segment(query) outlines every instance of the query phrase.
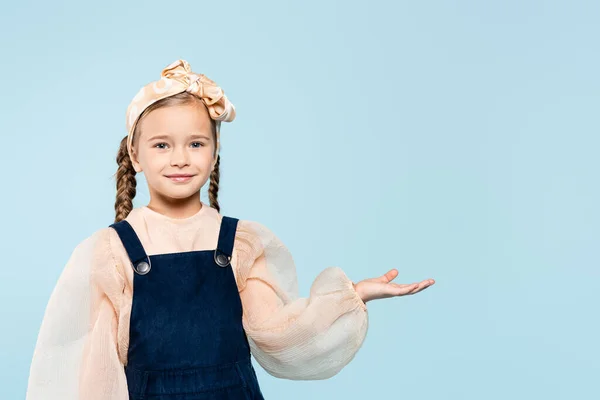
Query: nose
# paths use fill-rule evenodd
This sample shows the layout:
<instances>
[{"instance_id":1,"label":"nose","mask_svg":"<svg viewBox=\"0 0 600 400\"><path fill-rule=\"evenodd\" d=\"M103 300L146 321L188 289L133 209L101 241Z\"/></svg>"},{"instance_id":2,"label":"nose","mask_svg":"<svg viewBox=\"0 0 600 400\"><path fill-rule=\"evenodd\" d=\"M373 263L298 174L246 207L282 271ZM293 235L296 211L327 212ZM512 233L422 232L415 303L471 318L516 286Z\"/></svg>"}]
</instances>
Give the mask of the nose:
<instances>
[{"instance_id":1,"label":"nose","mask_svg":"<svg viewBox=\"0 0 600 400\"><path fill-rule=\"evenodd\" d=\"M179 146L175 146L174 149L171 154L171 165L174 166L184 166L189 164L189 156L187 150L188 149L177 147Z\"/></svg>"}]
</instances>

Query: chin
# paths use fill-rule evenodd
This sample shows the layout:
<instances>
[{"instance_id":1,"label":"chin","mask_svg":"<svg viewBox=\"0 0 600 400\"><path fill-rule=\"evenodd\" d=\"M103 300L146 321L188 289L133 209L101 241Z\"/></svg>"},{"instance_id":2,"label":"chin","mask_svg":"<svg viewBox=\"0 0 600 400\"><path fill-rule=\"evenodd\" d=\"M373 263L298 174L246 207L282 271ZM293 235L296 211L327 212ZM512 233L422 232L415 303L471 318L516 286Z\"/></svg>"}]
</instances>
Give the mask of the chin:
<instances>
[{"instance_id":1,"label":"chin","mask_svg":"<svg viewBox=\"0 0 600 400\"><path fill-rule=\"evenodd\" d=\"M197 194L200 192L201 187L197 187L197 185L189 186L173 187L165 188L163 187L158 190L161 196L168 198L175 199L185 199Z\"/></svg>"}]
</instances>

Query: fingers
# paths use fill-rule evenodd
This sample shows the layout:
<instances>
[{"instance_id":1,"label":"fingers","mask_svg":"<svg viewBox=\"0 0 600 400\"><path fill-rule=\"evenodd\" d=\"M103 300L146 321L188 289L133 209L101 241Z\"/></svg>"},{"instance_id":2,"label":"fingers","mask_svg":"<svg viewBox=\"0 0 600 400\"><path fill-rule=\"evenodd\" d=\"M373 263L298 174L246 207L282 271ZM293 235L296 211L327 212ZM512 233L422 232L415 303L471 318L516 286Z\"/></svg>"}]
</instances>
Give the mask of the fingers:
<instances>
[{"instance_id":1,"label":"fingers","mask_svg":"<svg viewBox=\"0 0 600 400\"><path fill-rule=\"evenodd\" d=\"M414 294L421 290L421 285L418 283L414 283L416 284L411 285L410 290L408 293L409 295Z\"/></svg>"},{"instance_id":2,"label":"fingers","mask_svg":"<svg viewBox=\"0 0 600 400\"><path fill-rule=\"evenodd\" d=\"M393 296L400 296L412 294L417 290L419 289L419 284L404 284L400 285L396 284L392 284L388 286L388 293Z\"/></svg>"},{"instance_id":3,"label":"fingers","mask_svg":"<svg viewBox=\"0 0 600 400\"><path fill-rule=\"evenodd\" d=\"M409 294L414 294L426 289L427 288L434 284L436 282L432 279L428 279L418 283L414 284L414 288L413 289Z\"/></svg>"},{"instance_id":4,"label":"fingers","mask_svg":"<svg viewBox=\"0 0 600 400\"><path fill-rule=\"evenodd\" d=\"M436 282L432 279L428 279L417 283L409 284L397 284L393 283L389 285L393 288L393 292L398 296L415 294L427 288Z\"/></svg>"}]
</instances>

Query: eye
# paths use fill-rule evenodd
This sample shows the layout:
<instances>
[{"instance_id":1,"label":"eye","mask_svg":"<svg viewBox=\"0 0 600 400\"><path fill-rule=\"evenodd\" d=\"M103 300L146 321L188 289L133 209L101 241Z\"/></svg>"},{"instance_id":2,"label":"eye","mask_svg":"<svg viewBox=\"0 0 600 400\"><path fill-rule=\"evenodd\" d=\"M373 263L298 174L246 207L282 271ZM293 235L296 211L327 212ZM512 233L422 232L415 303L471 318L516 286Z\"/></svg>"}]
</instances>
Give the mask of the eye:
<instances>
[{"instance_id":1,"label":"eye","mask_svg":"<svg viewBox=\"0 0 600 400\"><path fill-rule=\"evenodd\" d=\"M199 147L202 147L206 145L202 142L193 142L193 144L199 144Z\"/></svg>"},{"instance_id":2,"label":"eye","mask_svg":"<svg viewBox=\"0 0 600 400\"><path fill-rule=\"evenodd\" d=\"M166 145L166 143L162 142L160 143L158 143L152 147L156 147L162 145Z\"/></svg>"}]
</instances>

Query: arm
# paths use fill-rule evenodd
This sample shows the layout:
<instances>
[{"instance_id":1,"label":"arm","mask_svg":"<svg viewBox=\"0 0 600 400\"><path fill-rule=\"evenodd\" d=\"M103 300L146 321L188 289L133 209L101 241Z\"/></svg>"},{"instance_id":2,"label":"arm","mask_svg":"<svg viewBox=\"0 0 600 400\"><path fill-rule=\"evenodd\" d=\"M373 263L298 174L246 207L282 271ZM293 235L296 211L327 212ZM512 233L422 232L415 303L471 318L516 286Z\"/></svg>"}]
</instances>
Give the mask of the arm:
<instances>
[{"instance_id":1,"label":"arm","mask_svg":"<svg viewBox=\"0 0 600 400\"><path fill-rule=\"evenodd\" d=\"M336 374L352 360L364 341L368 327L367 307L355 290L352 282L340 268L332 267L324 269L312 283L309 298L298 298L296 267L290 253L273 233L258 223L240 220L236 236L236 248L233 263L239 276L242 288L240 294L244 308L243 323L254 357L267 372L276 377L299 380L326 379Z\"/></svg>"},{"instance_id":2,"label":"arm","mask_svg":"<svg viewBox=\"0 0 600 400\"><path fill-rule=\"evenodd\" d=\"M36 344L31 365L27 391L27 400L83 400L94 399L127 400L128 395L124 371L117 353L116 338L119 294L124 282L113 261L109 246L109 227L95 233L77 246L68 261L52 293L46 308Z\"/></svg>"}]
</instances>

